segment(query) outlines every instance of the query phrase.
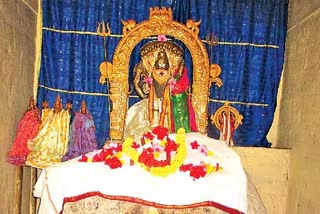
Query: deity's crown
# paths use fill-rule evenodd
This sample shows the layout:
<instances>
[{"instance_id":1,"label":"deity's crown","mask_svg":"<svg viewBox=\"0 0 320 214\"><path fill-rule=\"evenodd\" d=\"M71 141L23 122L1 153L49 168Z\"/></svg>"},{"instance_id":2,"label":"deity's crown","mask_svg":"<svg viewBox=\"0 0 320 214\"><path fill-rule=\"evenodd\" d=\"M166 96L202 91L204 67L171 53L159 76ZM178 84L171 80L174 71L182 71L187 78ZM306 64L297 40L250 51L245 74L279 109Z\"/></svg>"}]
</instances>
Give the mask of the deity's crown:
<instances>
[{"instance_id":1,"label":"deity's crown","mask_svg":"<svg viewBox=\"0 0 320 214\"><path fill-rule=\"evenodd\" d=\"M81 107L86 108L86 104L85 100L83 100L81 106Z\"/></svg>"},{"instance_id":2,"label":"deity's crown","mask_svg":"<svg viewBox=\"0 0 320 214\"><path fill-rule=\"evenodd\" d=\"M164 41L166 42L158 41L152 41L147 43L141 47L140 51L140 55L145 68L155 67L157 69L169 69L169 68L173 69L179 67L179 66L183 60L184 52L181 46L171 41Z\"/></svg>"}]
</instances>

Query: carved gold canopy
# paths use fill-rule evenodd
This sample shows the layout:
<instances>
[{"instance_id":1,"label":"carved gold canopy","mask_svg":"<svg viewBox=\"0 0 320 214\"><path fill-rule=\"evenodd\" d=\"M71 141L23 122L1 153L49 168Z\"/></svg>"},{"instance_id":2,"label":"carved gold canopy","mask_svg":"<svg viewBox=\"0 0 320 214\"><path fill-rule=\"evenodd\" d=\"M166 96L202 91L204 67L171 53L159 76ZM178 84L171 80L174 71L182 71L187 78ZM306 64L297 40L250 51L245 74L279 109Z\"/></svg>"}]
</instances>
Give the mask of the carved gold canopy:
<instances>
[{"instance_id":1,"label":"carved gold canopy","mask_svg":"<svg viewBox=\"0 0 320 214\"><path fill-rule=\"evenodd\" d=\"M128 80L130 56L134 48L141 40L158 35L167 35L179 40L184 43L189 50L192 57L193 65L192 103L195 110L196 122L199 132L206 133L207 127L207 109L209 93L209 89L211 82L215 82L219 86L223 85L221 81L218 77L221 71L215 66L210 66L207 51L204 45L198 35L200 21L196 22L191 19L187 21L186 25L172 20L172 13L171 9L155 7L150 9L150 19L137 24L134 20L122 21L123 25L123 37L116 47L112 63L106 61L103 65L104 69L100 69L101 74L100 83L108 79L110 83L110 97L112 104L112 109L110 113L110 138L122 140L123 136L125 119L127 107L127 102L129 90L129 84Z\"/></svg>"}]
</instances>

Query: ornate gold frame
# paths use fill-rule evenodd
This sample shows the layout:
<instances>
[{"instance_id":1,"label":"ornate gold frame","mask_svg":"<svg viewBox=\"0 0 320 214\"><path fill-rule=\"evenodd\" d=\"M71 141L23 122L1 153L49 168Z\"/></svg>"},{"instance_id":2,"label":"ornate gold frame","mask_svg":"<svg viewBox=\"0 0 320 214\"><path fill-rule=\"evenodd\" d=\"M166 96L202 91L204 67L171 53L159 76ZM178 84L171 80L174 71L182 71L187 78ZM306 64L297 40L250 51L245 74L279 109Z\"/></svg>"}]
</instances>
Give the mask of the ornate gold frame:
<instances>
[{"instance_id":1,"label":"ornate gold frame","mask_svg":"<svg viewBox=\"0 0 320 214\"><path fill-rule=\"evenodd\" d=\"M225 104L216 111L210 118L213 124L221 131L222 130L222 126L221 128L220 125L219 119L223 112L227 113L228 114L229 112L233 114L235 118L235 122L234 127L235 125L234 129L237 129L239 125L241 125L242 124L243 116L238 112L236 108L232 107L229 102L225 102Z\"/></svg>"},{"instance_id":2,"label":"ornate gold frame","mask_svg":"<svg viewBox=\"0 0 320 214\"><path fill-rule=\"evenodd\" d=\"M196 123L199 131L203 133L207 132L207 110L210 82L215 82L219 86L223 85L221 81L217 76L221 73L216 70L210 72L210 66L207 51L204 45L198 35L200 21L196 22L191 19L187 21L186 25L180 23L172 20L172 13L171 8L163 8L156 7L150 9L150 14L149 19L138 24L134 20L122 21L123 25L123 37L119 42L115 50L112 64L109 62L105 62L101 74L100 82L103 83L105 79L109 79L110 85L110 98L112 102L112 109L110 115L110 135L111 139L117 139L121 140L123 137L124 126L127 107L127 100L129 91L128 76L130 56L135 46L143 39L157 35L167 35L172 36L184 43L191 53L193 64L192 103L195 111Z\"/></svg>"}]
</instances>

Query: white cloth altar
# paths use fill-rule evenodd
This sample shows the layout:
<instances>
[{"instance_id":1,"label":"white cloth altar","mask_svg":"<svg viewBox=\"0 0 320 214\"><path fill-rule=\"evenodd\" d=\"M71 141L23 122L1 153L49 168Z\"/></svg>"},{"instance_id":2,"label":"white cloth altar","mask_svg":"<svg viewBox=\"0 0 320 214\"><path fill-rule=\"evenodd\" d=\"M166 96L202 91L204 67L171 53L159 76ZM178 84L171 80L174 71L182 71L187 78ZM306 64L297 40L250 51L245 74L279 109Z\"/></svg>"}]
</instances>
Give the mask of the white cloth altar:
<instances>
[{"instance_id":1,"label":"white cloth altar","mask_svg":"<svg viewBox=\"0 0 320 214\"><path fill-rule=\"evenodd\" d=\"M125 196L165 205L187 205L202 202L213 202L238 211L242 213L247 213L247 179L240 160L239 156L222 141L215 140L199 133L187 133L186 137L188 152L184 164L191 163L197 164L201 161L215 165L217 162L224 170L215 172L202 178L194 180L190 176L188 172L177 172L165 178L153 176L142 168L136 165L132 166L128 163L117 169L111 169L102 162L96 163L88 163L80 162L76 159L49 167L43 170L34 188L34 196L41 198L39 213L51 214L60 212L63 208L64 198L73 197L92 192L99 192L106 195L121 196ZM189 145L195 140L201 145L206 145L208 149L215 154L212 156L205 156L198 151L192 150ZM170 138L175 140L175 134L171 134Z\"/></svg>"}]
</instances>

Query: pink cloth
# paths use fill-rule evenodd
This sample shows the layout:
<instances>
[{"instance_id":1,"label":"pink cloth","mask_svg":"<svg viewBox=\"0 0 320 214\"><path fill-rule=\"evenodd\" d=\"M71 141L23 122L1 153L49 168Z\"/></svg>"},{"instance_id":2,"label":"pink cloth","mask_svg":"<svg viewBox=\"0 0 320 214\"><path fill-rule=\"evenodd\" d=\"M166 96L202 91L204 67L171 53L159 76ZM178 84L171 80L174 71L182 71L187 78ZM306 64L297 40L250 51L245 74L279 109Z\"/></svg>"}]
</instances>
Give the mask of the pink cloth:
<instances>
[{"instance_id":1,"label":"pink cloth","mask_svg":"<svg viewBox=\"0 0 320 214\"><path fill-rule=\"evenodd\" d=\"M184 67L182 75L176 82L173 86L171 90L171 95L173 95L183 93L187 90L189 86L189 82L187 69L188 68ZM177 69L173 75L174 77L178 74L178 70Z\"/></svg>"}]
</instances>

